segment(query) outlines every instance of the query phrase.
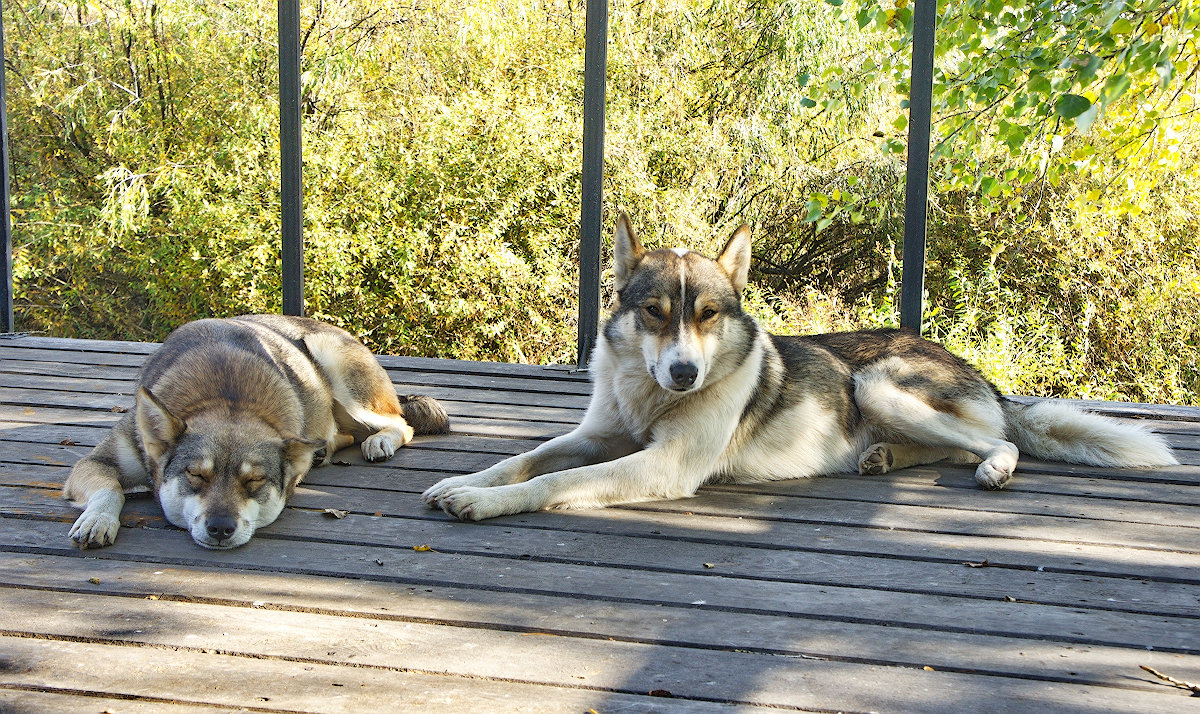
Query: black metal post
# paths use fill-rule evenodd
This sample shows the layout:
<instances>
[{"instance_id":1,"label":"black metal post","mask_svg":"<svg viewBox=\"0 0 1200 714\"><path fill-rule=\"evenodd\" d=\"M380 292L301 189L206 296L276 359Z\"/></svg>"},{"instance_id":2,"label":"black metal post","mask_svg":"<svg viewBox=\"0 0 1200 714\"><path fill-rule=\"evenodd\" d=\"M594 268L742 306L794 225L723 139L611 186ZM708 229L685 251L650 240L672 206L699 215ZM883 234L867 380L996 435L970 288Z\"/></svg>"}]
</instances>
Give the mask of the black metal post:
<instances>
[{"instance_id":1,"label":"black metal post","mask_svg":"<svg viewBox=\"0 0 1200 714\"><path fill-rule=\"evenodd\" d=\"M932 91L936 13L936 0L917 0L914 9L914 20L911 76L910 80L908 154L906 183L902 282L901 291L901 326L921 331L922 325L930 146Z\"/></svg>"},{"instance_id":2,"label":"black metal post","mask_svg":"<svg viewBox=\"0 0 1200 714\"><path fill-rule=\"evenodd\" d=\"M580 369L586 368L597 336L600 305L600 265L603 195L603 180L608 0L588 0L586 11L584 69L582 194L581 198L578 351L577 363Z\"/></svg>"},{"instance_id":3,"label":"black metal post","mask_svg":"<svg viewBox=\"0 0 1200 714\"><path fill-rule=\"evenodd\" d=\"M303 282L304 265L303 250L302 137L301 132L299 0L278 0L280 140L281 164L281 213L283 313L287 315L304 315Z\"/></svg>"},{"instance_id":4,"label":"black metal post","mask_svg":"<svg viewBox=\"0 0 1200 714\"><path fill-rule=\"evenodd\" d=\"M6 98L6 86L4 72L5 47L2 17L4 3L0 2L0 172L2 180L0 184L0 243L0 292L0 327L4 333L15 332L13 304L14 296L9 181L10 177L8 132Z\"/></svg>"}]
</instances>

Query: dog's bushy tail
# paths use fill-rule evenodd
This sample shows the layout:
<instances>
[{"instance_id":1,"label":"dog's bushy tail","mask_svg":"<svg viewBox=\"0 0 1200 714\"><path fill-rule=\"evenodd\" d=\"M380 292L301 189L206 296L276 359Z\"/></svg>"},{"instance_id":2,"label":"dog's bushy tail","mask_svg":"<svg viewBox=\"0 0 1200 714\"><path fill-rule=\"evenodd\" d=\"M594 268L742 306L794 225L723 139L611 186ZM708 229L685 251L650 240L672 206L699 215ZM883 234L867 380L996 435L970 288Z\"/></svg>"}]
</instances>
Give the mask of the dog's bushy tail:
<instances>
[{"instance_id":1,"label":"dog's bushy tail","mask_svg":"<svg viewBox=\"0 0 1200 714\"><path fill-rule=\"evenodd\" d=\"M1009 439L1024 453L1040 459L1107 467L1144 467L1178 465L1177 461L1163 438L1142 425L1125 420L1118 420L1083 411L1070 405L1048 401L1027 405L1005 399L1003 405Z\"/></svg>"},{"instance_id":2,"label":"dog's bushy tail","mask_svg":"<svg viewBox=\"0 0 1200 714\"><path fill-rule=\"evenodd\" d=\"M449 431L449 416L441 404L431 397L422 395L409 395L398 397L404 419L417 435L430 434L441 434Z\"/></svg>"}]
</instances>

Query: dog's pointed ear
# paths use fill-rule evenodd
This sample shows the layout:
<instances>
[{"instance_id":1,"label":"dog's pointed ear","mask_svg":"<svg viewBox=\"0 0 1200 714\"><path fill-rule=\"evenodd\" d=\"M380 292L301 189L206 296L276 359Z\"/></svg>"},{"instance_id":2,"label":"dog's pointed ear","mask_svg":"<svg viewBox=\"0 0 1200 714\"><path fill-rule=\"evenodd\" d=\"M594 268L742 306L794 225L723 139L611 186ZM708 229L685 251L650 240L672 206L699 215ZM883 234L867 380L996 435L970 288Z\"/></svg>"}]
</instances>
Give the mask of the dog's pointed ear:
<instances>
[{"instance_id":1,"label":"dog's pointed ear","mask_svg":"<svg viewBox=\"0 0 1200 714\"><path fill-rule=\"evenodd\" d=\"M323 448L327 448L326 440L307 439L300 437L288 437L283 439L282 447L283 453L285 495L290 497L291 493L304 475L311 469L316 452Z\"/></svg>"},{"instance_id":2,"label":"dog's pointed ear","mask_svg":"<svg viewBox=\"0 0 1200 714\"><path fill-rule=\"evenodd\" d=\"M172 448L186 429L186 424L174 414L145 387L139 387L135 414L136 422L146 452L155 461L161 460Z\"/></svg>"},{"instance_id":3,"label":"dog's pointed ear","mask_svg":"<svg viewBox=\"0 0 1200 714\"><path fill-rule=\"evenodd\" d=\"M627 215L623 211L618 218L614 235L614 260L615 288L618 292L624 287L643 258L644 250L634 231Z\"/></svg>"},{"instance_id":4,"label":"dog's pointed ear","mask_svg":"<svg viewBox=\"0 0 1200 714\"><path fill-rule=\"evenodd\" d=\"M735 232L728 241L717 259L717 263L729 277L736 292L740 294L748 282L752 246L749 226L742 225Z\"/></svg>"}]
</instances>

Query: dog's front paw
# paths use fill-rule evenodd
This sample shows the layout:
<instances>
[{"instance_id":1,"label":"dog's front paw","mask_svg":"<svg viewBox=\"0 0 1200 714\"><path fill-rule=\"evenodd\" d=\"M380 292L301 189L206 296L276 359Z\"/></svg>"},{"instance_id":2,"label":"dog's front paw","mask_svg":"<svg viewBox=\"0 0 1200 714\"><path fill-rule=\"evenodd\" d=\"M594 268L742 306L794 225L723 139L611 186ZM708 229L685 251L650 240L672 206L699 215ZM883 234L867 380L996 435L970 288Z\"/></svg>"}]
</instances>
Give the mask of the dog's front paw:
<instances>
[{"instance_id":1,"label":"dog's front paw","mask_svg":"<svg viewBox=\"0 0 1200 714\"><path fill-rule=\"evenodd\" d=\"M445 491L439 498L440 506L446 513L463 521L477 521L520 512L525 510L512 495L512 487L483 487L461 486Z\"/></svg>"},{"instance_id":2,"label":"dog's front paw","mask_svg":"<svg viewBox=\"0 0 1200 714\"><path fill-rule=\"evenodd\" d=\"M68 535L76 546L82 549L102 547L110 545L114 542L121 523L118 517L106 512L91 512L85 511L75 522Z\"/></svg>"},{"instance_id":3,"label":"dog's front paw","mask_svg":"<svg viewBox=\"0 0 1200 714\"><path fill-rule=\"evenodd\" d=\"M443 509L441 501L445 494L454 489L462 487L482 487L491 485L478 473L445 478L426 490L422 495L422 499L431 509Z\"/></svg>"},{"instance_id":4,"label":"dog's front paw","mask_svg":"<svg viewBox=\"0 0 1200 714\"><path fill-rule=\"evenodd\" d=\"M894 464L894 456L890 447L882 442L870 447L860 455L858 466L860 475L881 475L889 472Z\"/></svg>"}]
</instances>

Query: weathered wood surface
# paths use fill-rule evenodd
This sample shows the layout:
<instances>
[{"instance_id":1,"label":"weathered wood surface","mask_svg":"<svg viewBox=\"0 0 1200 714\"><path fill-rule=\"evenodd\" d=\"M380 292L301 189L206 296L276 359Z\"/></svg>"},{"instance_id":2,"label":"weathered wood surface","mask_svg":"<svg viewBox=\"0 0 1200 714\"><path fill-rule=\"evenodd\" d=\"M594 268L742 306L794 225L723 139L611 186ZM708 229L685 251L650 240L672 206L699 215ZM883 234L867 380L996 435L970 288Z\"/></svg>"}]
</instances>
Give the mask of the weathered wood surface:
<instances>
[{"instance_id":1,"label":"weathered wood surface","mask_svg":"<svg viewBox=\"0 0 1200 714\"><path fill-rule=\"evenodd\" d=\"M1089 402L1088 408L1143 422L1167 436L1184 466L1123 471L1024 460L1010 490L981 492L963 466L921 467L870 480L848 475L748 487L712 487L693 499L604 510L529 514L464 525L423 507L418 494L438 479L486 466L572 428L587 403L587 378L568 369L393 357L381 358L401 393L430 393L445 401L454 421L453 434L419 439L386 464L365 464L353 449L338 455L343 465L314 470L281 518L234 552L206 552L164 521L152 497L130 497L117 544L81 553L65 536L77 512L57 496L68 470L130 406L138 368L154 345L20 336L0 344L0 711L548 711L1091 711L1200 712L1200 700L1140 669L1143 664L1183 681L1200 682L1200 409ZM322 515L326 507L349 511L343 520Z\"/></svg>"}]
</instances>

